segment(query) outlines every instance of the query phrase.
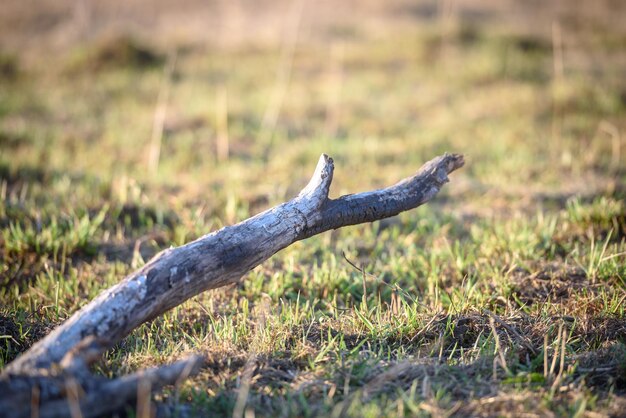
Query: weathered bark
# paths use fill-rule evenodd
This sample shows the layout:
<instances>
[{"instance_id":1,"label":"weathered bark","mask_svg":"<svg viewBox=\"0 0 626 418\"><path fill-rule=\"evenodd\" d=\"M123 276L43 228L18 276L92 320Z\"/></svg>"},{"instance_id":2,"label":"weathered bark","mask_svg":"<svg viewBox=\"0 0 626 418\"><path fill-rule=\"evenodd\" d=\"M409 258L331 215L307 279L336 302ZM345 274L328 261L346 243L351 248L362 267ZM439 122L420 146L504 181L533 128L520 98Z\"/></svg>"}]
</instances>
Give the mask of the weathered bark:
<instances>
[{"instance_id":1,"label":"weathered bark","mask_svg":"<svg viewBox=\"0 0 626 418\"><path fill-rule=\"evenodd\" d=\"M202 362L202 357L195 355L169 365L148 369L115 379L109 379L81 373L77 376L64 371L50 375L28 376L11 376L0 381L0 416L15 418L37 416L41 418L66 417L80 416L85 417L93 417L119 410L138 397L143 388L144 396L150 396L151 391L157 390L166 385L173 385L198 372ZM80 411L78 415L75 411Z\"/></svg>"},{"instance_id":2,"label":"weathered bark","mask_svg":"<svg viewBox=\"0 0 626 418\"><path fill-rule=\"evenodd\" d=\"M60 326L5 368L1 377L8 391L11 380L16 382L29 376L49 376L49 370L60 369L63 375L71 374L88 386L88 365L139 325L156 317L203 291L223 286L237 281L247 272L290 244L331 229L382 219L419 206L434 197L448 180L447 175L464 164L462 156L446 154L429 161L414 175L388 188L330 199L328 195L333 175L333 160L322 154L311 181L296 198L239 223L209 234L183 246L162 251L143 267L97 297Z\"/></svg>"}]
</instances>

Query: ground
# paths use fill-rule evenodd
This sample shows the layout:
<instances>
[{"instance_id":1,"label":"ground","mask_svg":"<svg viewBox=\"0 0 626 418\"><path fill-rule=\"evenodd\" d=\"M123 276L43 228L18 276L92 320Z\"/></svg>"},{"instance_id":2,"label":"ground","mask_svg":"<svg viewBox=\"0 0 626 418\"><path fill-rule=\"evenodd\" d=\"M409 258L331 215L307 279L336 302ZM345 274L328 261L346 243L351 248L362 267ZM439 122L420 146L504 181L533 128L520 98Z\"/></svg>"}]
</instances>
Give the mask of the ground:
<instances>
[{"instance_id":1,"label":"ground","mask_svg":"<svg viewBox=\"0 0 626 418\"><path fill-rule=\"evenodd\" d=\"M153 409L183 416L621 416L626 406L626 54L625 7L619 2L489 2L367 2L363 5L302 2L184 2L180 9L157 1L149 14L137 11L147 0L116 8L105 2L43 2L36 8L11 0L0 16L0 272L0 369L100 292L140 266L161 249L181 244L292 198L308 180L322 151L334 157L336 170L330 197L386 186L414 173L425 161L446 151L465 154L466 164L432 203L388 220L326 233L288 247L245 276L238 285L206 292L137 329L96 365L96 372L112 377L200 352L207 360L199 375L155 395Z\"/></svg>"}]
</instances>

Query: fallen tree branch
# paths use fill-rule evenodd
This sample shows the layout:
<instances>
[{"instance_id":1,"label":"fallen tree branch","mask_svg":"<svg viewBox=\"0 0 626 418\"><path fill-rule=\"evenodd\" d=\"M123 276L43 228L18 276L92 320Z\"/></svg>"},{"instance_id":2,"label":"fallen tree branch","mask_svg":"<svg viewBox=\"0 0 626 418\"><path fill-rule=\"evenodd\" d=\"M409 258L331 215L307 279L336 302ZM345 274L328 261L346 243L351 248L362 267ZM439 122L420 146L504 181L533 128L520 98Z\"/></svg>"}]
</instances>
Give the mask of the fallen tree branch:
<instances>
[{"instance_id":1,"label":"fallen tree branch","mask_svg":"<svg viewBox=\"0 0 626 418\"><path fill-rule=\"evenodd\" d=\"M143 396L150 396L151 391L157 390L166 385L173 385L198 372L203 360L199 355L194 355L169 365L144 370L115 379L92 376L76 377L70 374L55 376L38 376L36 380L31 377L29 384L21 387L21 392L15 390L16 381L12 379L0 383L3 399L0 403L0 415L15 418L37 416L41 418L66 417L78 416L93 417L119 410L144 392ZM32 402L35 390L37 402Z\"/></svg>"},{"instance_id":2,"label":"fallen tree branch","mask_svg":"<svg viewBox=\"0 0 626 418\"><path fill-rule=\"evenodd\" d=\"M90 363L144 322L148 321L204 291L236 282L247 272L279 251L295 242L331 229L383 219L416 207L433 198L448 180L448 174L464 165L463 156L447 154L429 161L414 175L388 188L330 199L328 195L334 171L333 159L323 154L309 183L294 199L232 226L228 226L180 247L166 250L158 254L144 266L101 294L6 367L0 378L0 387L10 393L23 392L20 385L38 387L40 410L44 411L44 406L57 410L54 402L62 402L68 406L67 400L56 398L65 396L69 399L67 390L49 390L43 387L53 379L70 376L84 389L94 389L88 367ZM78 405L85 416L94 416L114 409L106 410L91 408L89 400L92 393L85 393ZM110 390L129 376L97 385L100 390ZM4 390L0 398L0 407L7 401ZM158 386L158 368L153 386Z\"/></svg>"}]
</instances>

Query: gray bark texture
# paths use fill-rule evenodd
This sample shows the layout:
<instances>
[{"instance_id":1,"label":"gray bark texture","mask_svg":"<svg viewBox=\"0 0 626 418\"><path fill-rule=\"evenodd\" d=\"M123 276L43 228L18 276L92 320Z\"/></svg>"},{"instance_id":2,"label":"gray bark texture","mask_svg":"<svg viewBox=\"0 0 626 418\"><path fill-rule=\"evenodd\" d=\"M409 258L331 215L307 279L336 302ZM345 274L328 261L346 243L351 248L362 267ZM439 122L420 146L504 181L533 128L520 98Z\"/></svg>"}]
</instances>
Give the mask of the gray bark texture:
<instances>
[{"instance_id":1,"label":"gray bark texture","mask_svg":"<svg viewBox=\"0 0 626 418\"><path fill-rule=\"evenodd\" d=\"M388 188L330 199L328 195L334 172L333 159L323 154L310 181L295 198L235 225L225 227L180 247L163 250L144 266L101 294L7 366L0 376L0 416L30 416L34 409L40 417L66 416L75 408L79 408L83 417L99 415L116 410L136 397L140 381L147 381L152 389L176 382L182 374L189 375L197 371L201 362L196 356L171 365L112 380L96 377L89 372L89 365L141 324L155 318L199 293L236 282L246 273L292 243L332 229L383 219L417 207L433 198L448 180L448 174L464 165L462 155L448 154L437 157L423 165L416 174Z\"/></svg>"}]
</instances>

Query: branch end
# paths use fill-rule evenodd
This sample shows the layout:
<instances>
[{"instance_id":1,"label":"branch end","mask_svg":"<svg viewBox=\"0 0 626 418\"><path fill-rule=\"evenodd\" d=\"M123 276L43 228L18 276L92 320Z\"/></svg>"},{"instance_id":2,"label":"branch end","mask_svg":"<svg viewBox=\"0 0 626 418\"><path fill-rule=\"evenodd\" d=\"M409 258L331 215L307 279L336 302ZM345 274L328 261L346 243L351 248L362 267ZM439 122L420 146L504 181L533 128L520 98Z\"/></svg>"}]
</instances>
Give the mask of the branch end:
<instances>
[{"instance_id":1,"label":"branch end","mask_svg":"<svg viewBox=\"0 0 626 418\"><path fill-rule=\"evenodd\" d=\"M302 198L317 199L320 204L328 199L328 195L333 176L334 168L334 164L333 159L326 154L322 154L319 159L315 171L306 187L300 192L299 197Z\"/></svg>"},{"instance_id":2,"label":"branch end","mask_svg":"<svg viewBox=\"0 0 626 418\"><path fill-rule=\"evenodd\" d=\"M420 171L431 172L437 181L440 187L449 182L448 175L464 165L465 161L463 155L459 154L452 154L447 153L430 161L425 164Z\"/></svg>"},{"instance_id":3,"label":"branch end","mask_svg":"<svg viewBox=\"0 0 626 418\"><path fill-rule=\"evenodd\" d=\"M443 157L446 161L446 170L448 174L464 166L465 162L463 154L451 154L445 153Z\"/></svg>"}]
</instances>

